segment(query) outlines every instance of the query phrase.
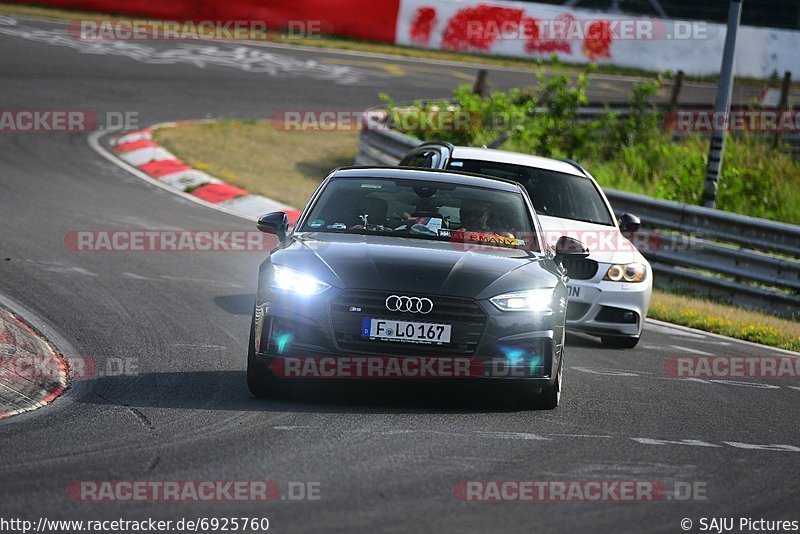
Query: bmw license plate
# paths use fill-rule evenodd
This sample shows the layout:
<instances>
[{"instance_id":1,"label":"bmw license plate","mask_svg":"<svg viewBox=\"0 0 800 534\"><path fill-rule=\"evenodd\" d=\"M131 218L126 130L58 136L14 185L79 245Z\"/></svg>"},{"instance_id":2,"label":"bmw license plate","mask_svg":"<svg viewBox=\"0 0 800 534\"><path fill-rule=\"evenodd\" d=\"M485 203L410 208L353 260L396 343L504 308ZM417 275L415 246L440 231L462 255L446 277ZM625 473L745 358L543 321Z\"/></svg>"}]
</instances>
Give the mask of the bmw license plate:
<instances>
[{"instance_id":1,"label":"bmw license plate","mask_svg":"<svg viewBox=\"0 0 800 534\"><path fill-rule=\"evenodd\" d=\"M416 343L437 344L449 343L451 335L451 325L369 318L365 317L362 322L362 336L371 339Z\"/></svg>"}]
</instances>

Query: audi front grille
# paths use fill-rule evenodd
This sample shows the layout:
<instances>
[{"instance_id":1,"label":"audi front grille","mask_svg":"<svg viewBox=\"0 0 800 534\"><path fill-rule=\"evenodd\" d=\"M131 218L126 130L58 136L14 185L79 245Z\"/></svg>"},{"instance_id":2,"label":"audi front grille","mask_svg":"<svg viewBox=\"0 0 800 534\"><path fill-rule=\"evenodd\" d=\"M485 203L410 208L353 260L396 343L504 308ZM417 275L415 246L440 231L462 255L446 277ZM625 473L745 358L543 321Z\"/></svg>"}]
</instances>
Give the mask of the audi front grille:
<instances>
[{"instance_id":1,"label":"audi front grille","mask_svg":"<svg viewBox=\"0 0 800 534\"><path fill-rule=\"evenodd\" d=\"M348 290L336 297L330 304L330 311L335 341L339 349L354 353L374 354L425 355L471 355L475 353L488 318L482 308L473 299L431 295L427 295L380 291ZM367 317L452 325L451 336L452 342L444 345L407 343L375 340L360 337L362 317ZM386 299L391 295L410 296L430 299L434 304L431 313L390 312L386 307ZM353 308L360 308L360 311L349 311Z\"/></svg>"}]
</instances>

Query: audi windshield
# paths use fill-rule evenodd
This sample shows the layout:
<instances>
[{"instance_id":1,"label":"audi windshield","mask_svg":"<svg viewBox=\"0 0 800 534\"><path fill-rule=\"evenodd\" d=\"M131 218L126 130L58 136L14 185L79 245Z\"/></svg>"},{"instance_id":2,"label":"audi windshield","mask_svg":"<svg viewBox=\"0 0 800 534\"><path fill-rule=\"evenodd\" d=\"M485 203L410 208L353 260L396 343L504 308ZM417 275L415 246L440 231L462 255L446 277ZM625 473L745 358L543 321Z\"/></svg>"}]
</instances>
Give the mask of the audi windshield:
<instances>
[{"instance_id":1,"label":"audi windshield","mask_svg":"<svg viewBox=\"0 0 800 534\"><path fill-rule=\"evenodd\" d=\"M523 194L468 185L420 180L364 179L339 179L333 178L322 191L300 229L301 232L325 232L392 235L400 237L449 241L466 241L489 246L500 246L538 250L530 215Z\"/></svg>"}]
</instances>

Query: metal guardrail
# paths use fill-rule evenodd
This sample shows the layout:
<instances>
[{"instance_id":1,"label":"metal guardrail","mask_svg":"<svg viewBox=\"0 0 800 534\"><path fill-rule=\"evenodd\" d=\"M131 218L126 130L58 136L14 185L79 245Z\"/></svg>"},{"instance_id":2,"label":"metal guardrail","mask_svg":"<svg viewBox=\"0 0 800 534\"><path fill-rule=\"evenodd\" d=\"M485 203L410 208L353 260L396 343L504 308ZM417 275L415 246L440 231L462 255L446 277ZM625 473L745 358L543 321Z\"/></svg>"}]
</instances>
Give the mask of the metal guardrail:
<instances>
[{"instance_id":1,"label":"metal guardrail","mask_svg":"<svg viewBox=\"0 0 800 534\"><path fill-rule=\"evenodd\" d=\"M788 316L800 316L800 227L692 205L658 199L611 189L604 190L617 215L628 212L637 214L643 221L643 229L651 234L649 242L657 242L659 246L641 252L649 259L656 275L654 282L657 287L683 289L733 301L744 306ZM422 143L418 140L386 128L375 115L365 115L364 128L360 134L358 152L355 163L359 165L396 165L406 152Z\"/></svg>"},{"instance_id":2,"label":"metal guardrail","mask_svg":"<svg viewBox=\"0 0 800 534\"><path fill-rule=\"evenodd\" d=\"M745 248L762 251L775 252L790 256L800 257L800 227L708 208L648 197L611 189L604 189L615 211L636 213L652 227L674 230L686 234L697 235L716 240L740 245Z\"/></svg>"}]
</instances>

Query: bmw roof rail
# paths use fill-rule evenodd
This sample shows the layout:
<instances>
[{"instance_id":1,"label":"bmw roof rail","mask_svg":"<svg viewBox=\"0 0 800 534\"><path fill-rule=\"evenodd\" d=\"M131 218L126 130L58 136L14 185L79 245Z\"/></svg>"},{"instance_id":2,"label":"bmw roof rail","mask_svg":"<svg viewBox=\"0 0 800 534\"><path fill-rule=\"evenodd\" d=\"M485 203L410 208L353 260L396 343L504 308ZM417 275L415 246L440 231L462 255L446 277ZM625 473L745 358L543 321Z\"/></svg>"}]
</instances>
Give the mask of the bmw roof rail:
<instances>
[{"instance_id":1,"label":"bmw roof rail","mask_svg":"<svg viewBox=\"0 0 800 534\"><path fill-rule=\"evenodd\" d=\"M574 160L567 158L556 158L559 160L567 163L571 165L580 171L585 175L587 175L588 174L586 170L577 162Z\"/></svg>"},{"instance_id":2,"label":"bmw roof rail","mask_svg":"<svg viewBox=\"0 0 800 534\"><path fill-rule=\"evenodd\" d=\"M452 151L455 147L452 143L445 141L441 141L436 140L432 141L427 141L418 146L417 148L424 146L433 145L444 146L450 150L452 153Z\"/></svg>"}]
</instances>

